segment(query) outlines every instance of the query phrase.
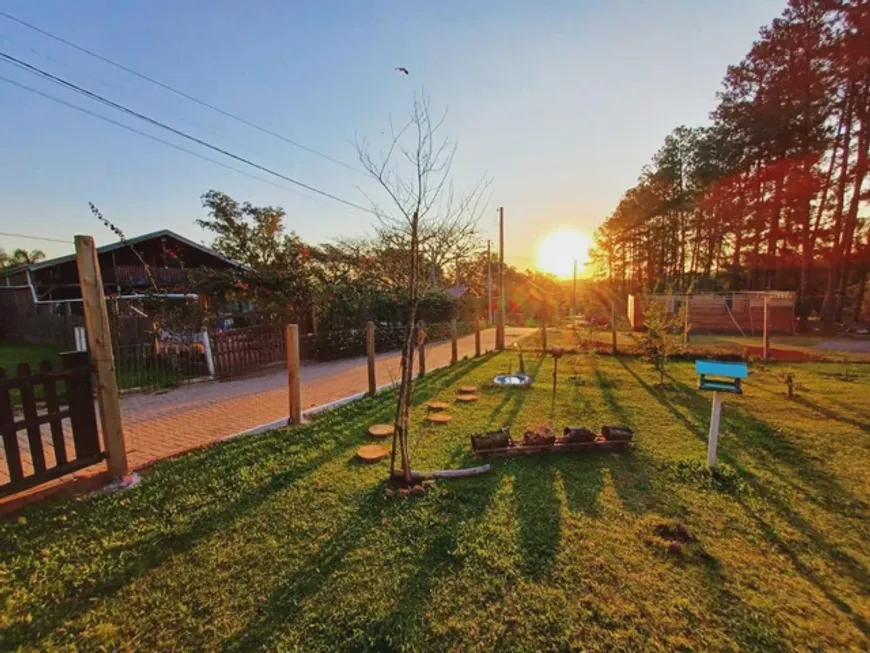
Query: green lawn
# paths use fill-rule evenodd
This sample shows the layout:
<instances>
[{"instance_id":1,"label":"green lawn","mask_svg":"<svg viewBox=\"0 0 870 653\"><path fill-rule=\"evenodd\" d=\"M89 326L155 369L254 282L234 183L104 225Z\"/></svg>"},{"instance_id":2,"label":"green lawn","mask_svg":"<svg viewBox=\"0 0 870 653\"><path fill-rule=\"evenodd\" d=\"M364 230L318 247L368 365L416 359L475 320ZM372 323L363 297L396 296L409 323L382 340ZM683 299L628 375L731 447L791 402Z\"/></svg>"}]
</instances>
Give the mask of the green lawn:
<instances>
[{"instance_id":1,"label":"green lawn","mask_svg":"<svg viewBox=\"0 0 870 653\"><path fill-rule=\"evenodd\" d=\"M585 379L584 386L562 381L554 401L550 391L552 359L526 361L538 381L530 390L484 388L477 404L455 406L447 427L421 426L426 398L452 399L459 384L484 384L494 373L517 365L515 354L502 354L429 375L417 392L411 448L417 470L470 465L469 432L512 422L517 437L525 426L552 418L554 425L624 423L636 429L636 444L629 452L500 460L486 476L439 482L437 491L422 499L386 500L380 484L388 465L362 466L352 458L368 424L390 418L393 393L343 407L304 427L239 439L159 465L138 487L113 495L42 504L0 523L0 650L104 649L155 650L441 651L648 650L867 650L870 614L870 367L812 364L791 368L806 390L789 402L777 377L786 367L754 368L743 397L726 398L720 440L721 472L711 476L703 465L710 396L696 391L691 363L672 364L670 386L657 388L654 374L638 359L602 357L563 358L563 378L575 371ZM673 553L656 533L660 525L681 523L696 538Z\"/></svg>"},{"instance_id":2,"label":"green lawn","mask_svg":"<svg viewBox=\"0 0 870 653\"><path fill-rule=\"evenodd\" d=\"M49 360L56 369L60 367L59 349L55 347L42 345L18 344L0 344L0 366L6 370L7 376L17 376L17 368L20 363L25 362L29 364L34 372L38 371L41 360Z\"/></svg>"},{"instance_id":3,"label":"green lawn","mask_svg":"<svg viewBox=\"0 0 870 653\"><path fill-rule=\"evenodd\" d=\"M150 357L141 356L137 359L123 360L116 360L117 378L120 389L174 387L187 380L204 374L200 367L185 362L181 365L186 369L173 369L164 364L158 364ZM61 365L58 348L53 346L24 344L1 344L0 349L0 366L6 370L7 376L17 376L18 365L22 362L29 363L33 372L38 372L41 360L49 360L55 368L59 369ZM42 399L42 388L37 388L37 399Z\"/></svg>"}]
</instances>

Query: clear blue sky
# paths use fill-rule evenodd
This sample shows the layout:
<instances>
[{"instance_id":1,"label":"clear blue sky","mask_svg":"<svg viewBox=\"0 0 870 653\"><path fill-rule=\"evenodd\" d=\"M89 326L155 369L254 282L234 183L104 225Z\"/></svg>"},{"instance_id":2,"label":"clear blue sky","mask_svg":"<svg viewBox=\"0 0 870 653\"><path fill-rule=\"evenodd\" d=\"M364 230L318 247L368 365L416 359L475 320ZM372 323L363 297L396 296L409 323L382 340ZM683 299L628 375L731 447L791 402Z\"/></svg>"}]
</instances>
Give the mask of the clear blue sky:
<instances>
[{"instance_id":1,"label":"clear blue sky","mask_svg":"<svg viewBox=\"0 0 870 653\"><path fill-rule=\"evenodd\" d=\"M506 207L508 261L530 266L538 236L560 225L593 232L675 125L705 123L727 65L741 60L762 26L781 12L785 0L626 0L377 2L197 1L0 0L0 9L338 159L355 164L354 136L358 134L378 143L389 116L405 116L415 92L424 86L435 108L450 107L444 132L460 142L454 172L460 189L485 173L493 177L493 198L482 225L486 237L497 238L496 207ZM130 235L167 227L200 241L207 237L193 222L203 214L198 197L212 187L257 204L280 204L287 210L287 226L314 243L370 231L371 217L309 194L276 188L163 146L0 82L0 230L66 239L77 233L93 233L100 244L114 239L90 214L86 203L91 200ZM336 195L365 204L358 186L371 189L365 178L184 100L0 17L0 50ZM0 62L1 74L169 140L174 138ZM72 247L0 237L0 248L39 247L51 256L67 253ZM393 71L397 65L410 69L408 78Z\"/></svg>"}]
</instances>

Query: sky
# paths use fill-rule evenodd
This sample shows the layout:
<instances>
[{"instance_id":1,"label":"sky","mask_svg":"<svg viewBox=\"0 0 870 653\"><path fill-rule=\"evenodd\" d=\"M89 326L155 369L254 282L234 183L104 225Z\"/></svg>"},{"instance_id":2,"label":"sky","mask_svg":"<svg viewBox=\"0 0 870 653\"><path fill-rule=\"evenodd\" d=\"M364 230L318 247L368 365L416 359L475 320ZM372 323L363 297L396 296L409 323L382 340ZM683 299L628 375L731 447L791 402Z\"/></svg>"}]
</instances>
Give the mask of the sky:
<instances>
[{"instance_id":1,"label":"sky","mask_svg":"<svg viewBox=\"0 0 870 653\"><path fill-rule=\"evenodd\" d=\"M533 267L538 240L556 228L578 229L591 236L674 126L706 124L727 66L740 61L763 26L783 11L785 0L731 0L397 1L345 2L229 1L0 0L0 10L358 169L355 141L367 139L376 152L385 145L390 119L400 125L421 89L429 96L434 112L448 111L441 132L458 144L452 175L457 194L490 177L489 202L480 224L484 237L497 242L497 207L505 207L505 260L522 268ZM88 212L89 200L130 236L167 227L200 242L210 239L193 221L205 217L199 197L212 188L257 205L280 205L287 211L286 227L313 243L373 233L373 215L303 190L0 62L0 75L266 179L280 188L194 157L0 81L0 231L69 241L75 233L92 234L100 245L117 239ZM384 199L367 176L269 136L65 46L0 16L0 50L241 156L355 204L369 206L368 198ZM0 236L1 248L38 247L51 256L72 252L72 245Z\"/></svg>"}]
</instances>

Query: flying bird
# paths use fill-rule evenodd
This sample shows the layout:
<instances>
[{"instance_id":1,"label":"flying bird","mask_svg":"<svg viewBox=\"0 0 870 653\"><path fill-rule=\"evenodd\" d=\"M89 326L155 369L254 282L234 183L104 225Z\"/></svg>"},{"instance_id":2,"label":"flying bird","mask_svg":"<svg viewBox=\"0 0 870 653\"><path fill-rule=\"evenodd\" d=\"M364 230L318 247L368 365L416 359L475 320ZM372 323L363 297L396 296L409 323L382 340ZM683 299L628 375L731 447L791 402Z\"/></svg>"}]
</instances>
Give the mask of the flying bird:
<instances>
[{"instance_id":1,"label":"flying bird","mask_svg":"<svg viewBox=\"0 0 870 653\"><path fill-rule=\"evenodd\" d=\"M409 75L409 72L407 68L403 67L396 67L395 70L399 72L406 74L404 75Z\"/></svg>"}]
</instances>

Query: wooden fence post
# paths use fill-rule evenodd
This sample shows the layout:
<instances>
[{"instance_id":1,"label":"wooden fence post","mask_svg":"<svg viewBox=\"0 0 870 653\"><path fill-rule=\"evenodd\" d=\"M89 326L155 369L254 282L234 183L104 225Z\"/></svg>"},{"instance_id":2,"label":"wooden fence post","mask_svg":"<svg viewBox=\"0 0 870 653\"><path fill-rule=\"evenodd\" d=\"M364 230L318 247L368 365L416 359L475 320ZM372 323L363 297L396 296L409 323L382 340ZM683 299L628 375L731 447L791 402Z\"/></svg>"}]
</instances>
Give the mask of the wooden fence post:
<instances>
[{"instance_id":1,"label":"wooden fence post","mask_svg":"<svg viewBox=\"0 0 870 653\"><path fill-rule=\"evenodd\" d=\"M300 425L302 421L300 375L300 357L298 324L288 324L285 329L287 361L288 387L289 404L288 409L288 425Z\"/></svg>"},{"instance_id":2,"label":"wooden fence post","mask_svg":"<svg viewBox=\"0 0 870 653\"><path fill-rule=\"evenodd\" d=\"M689 345L690 339L689 331L690 327L690 304L691 298L690 294L685 296L684 315L684 321L683 342L684 346Z\"/></svg>"},{"instance_id":3,"label":"wooden fence post","mask_svg":"<svg viewBox=\"0 0 870 653\"><path fill-rule=\"evenodd\" d=\"M213 379L215 376L215 369L214 358L212 349L210 336L207 327L202 327L201 334L205 360L209 376Z\"/></svg>"},{"instance_id":4,"label":"wooden fence post","mask_svg":"<svg viewBox=\"0 0 870 653\"><path fill-rule=\"evenodd\" d=\"M76 258L84 310L90 359L95 368L98 404L104 442L106 449L108 474L113 477L125 476L129 470L121 415L120 400L111 340L109 321L100 268L94 240L91 236L75 235Z\"/></svg>"},{"instance_id":5,"label":"wooden fence post","mask_svg":"<svg viewBox=\"0 0 870 653\"><path fill-rule=\"evenodd\" d=\"M368 389L369 395L374 396L377 390L376 385L375 352L375 325L373 321L368 321L366 328L366 344L367 356L368 378Z\"/></svg>"},{"instance_id":6,"label":"wooden fence post","mask_svg":"<svg viewBox=\"0 0 870 653\"><path fill-rule=\"evenodd\" d=\"M423 330L422 324L420 324L417 331L418 337L418 347L419 369L419 377L424 377L426 372L425 349L425 342L426 338L425 333Z\"/></svg>"},{"instance_id":7,"label":"wooden fence post","mask_svg":"<svg viewBox=\"0 0 870 653\"><path fill-rule=\"evenodd\" d=\"M475 357L481 357L481 339L480 318L475 314Z\"/></svg>"},{"instance_id":8,"label":"wooden fence post","mask_svg":"<svg viewBox=\"0 0 870 653\"><path fill-rule=\"evenodd\" d=\"M542 324L541 335L542 333L542 349L545 350L548 348L547 334L546 321L543 321Z\"/></svg>"},{"instance_id":9,"label":"wooden fence post","mask_svg":"<svg viewBox=\"0 0 870 653\"><path fill-rule=\"evenodd\" d=\"M451 334L451 365L455 365L458 361L458 342L457 319L452 319L450 324Z\"/></svg>"},{"instance_id":10,"label":"wooden fence post","mask_svg":"<svg viewBox=\"0 0 870 653\"><path fill-rule=\"evenodd\" d=\"M611 301L611 320L612 342L612 354L615 355L618 353L617 340L616 313L616 300L615 295Z\"/></svg>"},{"instance_id":11,"label":"wooden fence post","mask_svg":"<svg viewBox=\"0 0 870 653\"><path fill-rule=\"evenodd\" d=\"M770 337L769 330L770 326L769 309L769 297L765 294L763 301L763 358L765 361L769 361L769 353Z\"/></svg>"}]
</instances>

